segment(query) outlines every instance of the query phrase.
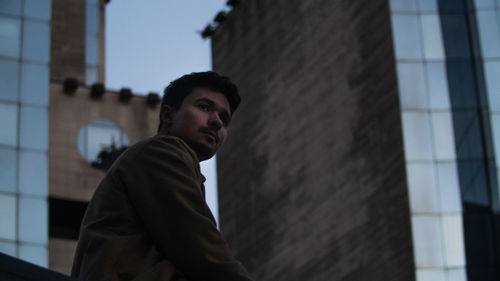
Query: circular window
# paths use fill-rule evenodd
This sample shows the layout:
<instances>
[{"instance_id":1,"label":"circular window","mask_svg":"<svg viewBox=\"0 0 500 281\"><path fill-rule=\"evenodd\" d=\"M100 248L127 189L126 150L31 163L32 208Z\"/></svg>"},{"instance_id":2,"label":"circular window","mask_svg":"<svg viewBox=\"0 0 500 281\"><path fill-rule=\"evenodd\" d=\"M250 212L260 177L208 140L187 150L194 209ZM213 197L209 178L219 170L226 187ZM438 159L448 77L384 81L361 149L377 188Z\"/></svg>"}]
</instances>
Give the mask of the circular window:
<instances>
[{"instance_id":1,"label":"circular window","mask_svg":"<svg viewBox=\"0 0 500 281\"><path fill-rule=\"evenodd\" d=\"M127 135L116 125L112 122L107 120L94 120L80 129L78 135L78 148L80 155L94 166L98 168L107 169L112 163L129 145L129 140Z\"/></svg>"}]
</instances>

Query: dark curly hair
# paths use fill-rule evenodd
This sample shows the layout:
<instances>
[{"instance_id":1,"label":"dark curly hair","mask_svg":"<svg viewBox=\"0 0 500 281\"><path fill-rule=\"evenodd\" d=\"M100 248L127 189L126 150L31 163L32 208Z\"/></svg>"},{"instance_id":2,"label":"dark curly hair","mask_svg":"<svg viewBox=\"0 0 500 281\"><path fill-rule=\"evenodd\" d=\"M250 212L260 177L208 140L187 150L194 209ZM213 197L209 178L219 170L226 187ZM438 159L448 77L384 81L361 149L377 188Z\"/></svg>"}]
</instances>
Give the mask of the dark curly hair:
<instances>
[{"instance_id":1,"label":"dark curly hair","mask_svg":"<svg viewBox=\"0 0 500 281\"><path fill-rule=\"evenodd\" d=\"M191 93L196 87L206 87L213 91L221 92L227 98L232 115L233 115L240 103L241 99L238 93L238 88L228 77L220 75L218 73L211 71L207 71L205 72L194 72L183 76L173 81L165 88L160 113L160 123L158 129L159 132L162 127L163 123L162 121L163 105L166 104L176 109L179 109L185 97Z\"/></svg>"}]
</instances>

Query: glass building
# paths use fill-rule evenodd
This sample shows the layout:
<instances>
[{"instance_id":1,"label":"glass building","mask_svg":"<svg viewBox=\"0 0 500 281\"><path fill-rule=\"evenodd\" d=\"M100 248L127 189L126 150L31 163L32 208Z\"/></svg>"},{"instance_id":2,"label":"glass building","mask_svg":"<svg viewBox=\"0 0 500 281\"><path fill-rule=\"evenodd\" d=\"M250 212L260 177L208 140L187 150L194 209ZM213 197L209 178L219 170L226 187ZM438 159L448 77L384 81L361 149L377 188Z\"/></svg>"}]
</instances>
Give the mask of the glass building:
<instances>
[{"instance_id":1,"label":"glass building","mask_svg":"<svg viewBox=\"0 0 500 281\"><path fill-rule=\"evenodd\" d=\"M412 222L414 253L417 280L498 280L500 252L499 191L498 183L500 151L500 35L500 1L490 0L458 1L424 0L390 0L395 53L397 68L403 128L404 145Z\"/></svg>"},{"instance_id":2,"label":"glass building","mask_svg":"<svg viewBox=\"0 0 500 281\"><path fill-rule=\"evenodd\" d=\"M0 0L0 153L0 251L43 266L48 265L48 209L47 205L48 189L48 121L49 88L50 34L51 0Z\"/></svg>"}]
</instances>

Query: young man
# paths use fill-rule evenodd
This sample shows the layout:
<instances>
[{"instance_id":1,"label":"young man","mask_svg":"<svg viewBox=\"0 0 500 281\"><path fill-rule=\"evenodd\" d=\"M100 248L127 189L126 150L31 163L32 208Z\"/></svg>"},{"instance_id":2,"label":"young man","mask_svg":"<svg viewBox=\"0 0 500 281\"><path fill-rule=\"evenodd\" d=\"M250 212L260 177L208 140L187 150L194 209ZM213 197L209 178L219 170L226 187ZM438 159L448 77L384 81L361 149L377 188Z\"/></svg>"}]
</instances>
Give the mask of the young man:
<instances>
[{"instance_id":1,"label":"young man","mask_svg":"<svg viewBox=\"0 0 500 281\"><path fill-rule=\"evenodd\" d=\"M214 155L225 140L229 123L240 101L237 88L229 79L212 72L201 72L186 75L172 82L165 90L160 115L160 124L157 136L135 144L123 154L110 169L100 184L90 203L82 223L79 240L72 271L72 276L91 281L108 280L214 280L247 281L251 279L243 266L232 256L226 243L218 230L214 219L204 199L204 178L200 171L199 162L208 159Z\"/></svg>"}]
</instances>

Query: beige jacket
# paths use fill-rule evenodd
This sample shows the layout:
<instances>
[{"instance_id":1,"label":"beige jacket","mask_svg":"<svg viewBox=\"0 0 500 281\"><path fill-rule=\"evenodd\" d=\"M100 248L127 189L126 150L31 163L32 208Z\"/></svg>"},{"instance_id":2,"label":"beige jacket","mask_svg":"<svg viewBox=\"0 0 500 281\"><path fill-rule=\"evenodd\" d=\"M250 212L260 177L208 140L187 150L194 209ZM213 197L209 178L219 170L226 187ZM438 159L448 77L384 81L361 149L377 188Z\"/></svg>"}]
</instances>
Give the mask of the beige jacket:
<instances>
[{"instance_id":1,"label":"beige jacket","mask_svg":"<svg viewBox=\"0 0 500 281\"><path fill-rule=\"evenodd\" d=\"M198 157L185 142L175 137L160 134L152 138L134 145L123 154L110 169L100 184L89 205L82 223L79 240L72 271L72 276L88 281L143 280L217 280L246 281L251 280L246 270L231 254L227 244L218 230L214 219L204 199L204 178L200 172Z\"/></svg>"}]
</instances>

